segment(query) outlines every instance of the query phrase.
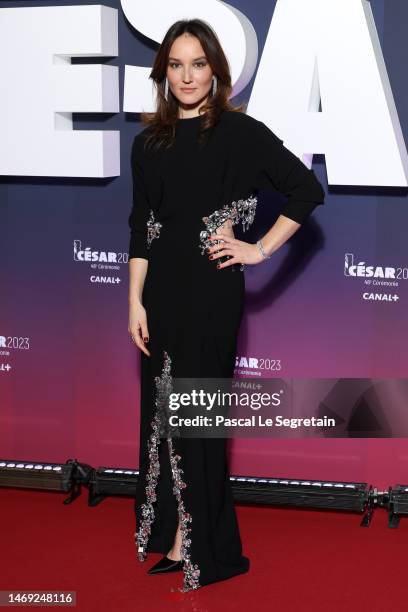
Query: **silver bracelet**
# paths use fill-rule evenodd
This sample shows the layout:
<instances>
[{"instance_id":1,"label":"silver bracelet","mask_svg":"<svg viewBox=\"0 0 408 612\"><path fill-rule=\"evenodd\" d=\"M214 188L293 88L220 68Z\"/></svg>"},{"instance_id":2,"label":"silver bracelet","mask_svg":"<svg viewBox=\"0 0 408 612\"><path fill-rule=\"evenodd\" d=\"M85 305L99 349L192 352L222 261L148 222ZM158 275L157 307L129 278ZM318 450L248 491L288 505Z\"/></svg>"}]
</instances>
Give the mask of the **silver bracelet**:
<instances>
[{"instance_id":1,"label":"silver bracelet","mask_svg":"<svg viewBox=\"0 0 408 612\"><path fill-rule=\"evenodd\" d=\"M266 254L263 247L261 240L258 240L257 243L256 243L261 254L264 259L267 259L271 257L271 255L266 255Z\"/></svg>"}]
</instances>

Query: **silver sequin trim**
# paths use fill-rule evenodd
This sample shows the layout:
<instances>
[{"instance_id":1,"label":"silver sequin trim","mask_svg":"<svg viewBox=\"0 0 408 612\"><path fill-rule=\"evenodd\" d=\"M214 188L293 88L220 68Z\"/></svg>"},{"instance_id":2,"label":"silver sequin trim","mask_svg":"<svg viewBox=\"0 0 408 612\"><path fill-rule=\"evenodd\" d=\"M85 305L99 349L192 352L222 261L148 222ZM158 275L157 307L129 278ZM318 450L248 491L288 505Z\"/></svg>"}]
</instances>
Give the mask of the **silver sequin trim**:
<instances>
[{"instance_id":1,"label":"silver sequin trim","mask_svg":"<svg viewBox=\"0 0 408 612\"><path fill-rule=\"evenodd\" d=\"M148 446L149 466L146 478L147 482L146 489L146 501L141 507L142 520L137 533L136 542L138 549L138 556L140 561L145 561L147 554L147 544L151 531L151 526L155 517L153 504L156 500L156 490L158 479L160 472L160 465L158 448L160 441L160 433L163 427L162 408L162 396L161 391L168 381L169 377L170 362L165 353L165 361L163 369L162 377L155 377L156 388L157 390L155 402L156 409L154 417L151 422L152 432L147 444Z\"/></svg>"},{"instance_id":2,"label":"silver sequin trim","mask_svg":"<svg viewBox=\"0 0 408 612\"><path fill-rule=\"evenodd\" d=\"M150 210L150 214L149 219L147 222L147 242L148 248L150 248L152 240L159 237L162 225L159 221L155 221L153 210Z\"/></svg>"},{"instance_id":3,"label":"silver sequin trim","mask_svg":"<svg viewBox=\"0 0 408 612\"><path fill-rule=\"evenodd\" d=\"M141 510L143 519L136 535L136 541L138 548L138 557L140 561L145 561L147 554L147 544L151 531L151 526L154 520L154 511L153 504L156 500L156 490L160 469L158 449L162 432L167 430L166 419L168 400L169 395L172 391L171 360L167 352L163 350L164 362L161 376L155 376L156 390L156 398L155 402L156 410L154 418L151 423L152 432L148 442L149 466L147 477L146 496L146 503L142 505ZM188 525L192 522L192 517L186 510L182 499L181 492L187 485L182 479L183 470L177 465L181 458L174 450L172 438L168 436L167 440L173 480L173 492L177 500L179 521L182 541L181 548L181 557L184 561L183 566L184 577L183 585L179 590L184 592L201 587L198 580L200 573L198 565L192 563L190 553L191 539L188 534L192 531Z\"/></svg>"},{"instance_id":4,"label":"silver sequin trim","mask_svg":"<svg viewBox=\"0 0 408 612\"><path fill-rule=\"evenodd\" d=\"M184 576L183 585L179 590L183 593L200 587L199 580L200 570L197 564L192 563L189 551L191 540L188 534L192 528L188 526L192 521L191 515L186 511L181 494L181 490L185 488L186 484L182 479L183 470L177 465L181 458L180 455L174 453L173 443L171 438L167 439L169 448L170 460L173 478L173 492L176 497L178 505L178 512L181 535L182 539L181 548L181 557L184 561L183 568Z\"/></svg>"},{"instance_id":5,"label":"silver sequin trim","mask_svg":"<svg viewBox=\"0 0 408 612\"><path fill-rule=\"evenodd\" d=\"M257 196L251 195L247 198L234 201L213 212L209 216L202 219L207 228L200 233L200 244L201 254L204 255L207 247L212 245L221 243L221 240L216 240L210 241L209 236L215 233L218 228L224 224L226 220L231 219L234 226L241 221L244 232L254 220L257 203ZM240 269L243 270L244 266L242 263Z\"/></svg>"}]
</instances>

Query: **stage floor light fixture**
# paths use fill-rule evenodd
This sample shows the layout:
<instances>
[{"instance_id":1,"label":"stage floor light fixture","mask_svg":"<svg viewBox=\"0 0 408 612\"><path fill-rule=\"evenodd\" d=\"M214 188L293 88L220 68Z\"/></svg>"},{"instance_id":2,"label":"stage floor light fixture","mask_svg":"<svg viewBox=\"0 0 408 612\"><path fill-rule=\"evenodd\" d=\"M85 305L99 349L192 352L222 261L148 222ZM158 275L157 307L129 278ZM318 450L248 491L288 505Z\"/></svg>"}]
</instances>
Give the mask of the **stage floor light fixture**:
<instances>
[{"instance_id":1,"label":"stage floor light fixture","mask_svg":"<svg viewBox=\"0 0 408 612\"><path fill-rule=\"evenodd\" d=\"M365 512L361 525L366 527L370 524L373 510L377 502L377 491L366 483L352 482L344 482L282 478L231 476L230 480L232 484L233 493L235 501L267 505L290 506L329 509L361 513Z\"/></svg>"},{"instance_id":2,"label":"stage floor light fixture","mask_svg":"<svg viewBox=\"0 0 408 612\"><path fill-rule=\"evenodd\" d=\"M370 524L374 507L388 505L388 493L385 497L370 485L358 482L344 482L282 478L242 476L232 475L230 479L234 501L244 503L252 503L270 506L278 506L329 509L365 513L360 525L366 526ZM69 504L80 495L82 484L88 487L88 505L95 506L108 496L117 495L135 497L139 469L101 466L95 469L86 464L70 459L65 464L4 460L0 460L0 486L40 489L71 492L69 496L63 503ZM392 520L397 523L399 514L408 514L408 486L398 485L389 492Z\"/></svg>"},{"instance_id":3,"label":"stage floor light fixture","mask_svg":"<svg viewBox=\"0 0 408 612\"><path fill-rule=\"evenodd\" d=\"M21 461L0 459L0 487L8 487L38 489L60 491L71 491L71 486L73 466L71 465L47 462L31 461Z\"/></svg>"},{"instance_id":4,"label":"stage floor light fixture","mask_svg":"<svg viewBox=\"0 0 408 612\"><path fill-rule=\"evenodd\" d=\"M388 524L390 528L395 528L399 527L400 515L408 515L408 484L398 484L389 488L388 499L388 503L389 517Z\"/></svg>"},{"instance_id":5,"label":"stage floor light fixture","mask_svg":"<svg viewBox=\"0 0 408 612\"><path fill-rule=\"evenodd\" d=\"M95 469L92 481L89 484L89 500L88 502L90 506L95 506L106 497L112 495L122 495L135 497L136 491L136 484L139 471L131 468L102 467Z\"/></svg>"}]
</instances>

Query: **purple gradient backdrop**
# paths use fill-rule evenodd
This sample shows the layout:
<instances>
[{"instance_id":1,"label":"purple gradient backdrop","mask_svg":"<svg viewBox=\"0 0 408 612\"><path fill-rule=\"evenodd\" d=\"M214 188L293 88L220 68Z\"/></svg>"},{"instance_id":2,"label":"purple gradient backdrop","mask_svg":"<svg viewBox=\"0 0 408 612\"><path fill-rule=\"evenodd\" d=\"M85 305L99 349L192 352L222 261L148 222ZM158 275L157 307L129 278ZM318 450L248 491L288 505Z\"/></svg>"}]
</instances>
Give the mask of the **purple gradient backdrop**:
<instances>
[{"instance_id":1,"label":"purple gradient backdrop","mask_svg":"<svg viewBox=\"0 0 408 612\"><path fill-rule=\"evenodd\" d=\"M130 147L134 136L141 128L137 116L123 113L97 121L98 117L74 116L76 129L121 129L121 177L107 181L0 177L0 226L3 230L0 246L1 266L0 337L30 337L30 350L14 349L0 357L0 363L10 363L12 371L0 373L0 457L64 462L73 457L89 464L138 467L139 398L139 357L127 335L127 266L123 263L117 273L122 282L114 286L90 283L90 265L73 261L73 240L80 239L94 250L124 252L128 246L127 218L131 204ZM266 264L246 270L247 308L239 339L238 355L281 360L281 371L253 371L254 375L301 378L346 377L407 377L407 279L398 286L399 302L391 303L362 301L363 279L344 277L344 253L354 253L357 261L403 267L408 264L406 236L408 217L406 190L365 188L328 188L323 156L315 156L313 168L327 193L326 205L317 209L309 223ZM404 439L244 439L231 441L232 472L241 474L340 480L367 481L381 487L408 481L408 447ZM404 2L371 1L403 133L408 131L408 90L405 78L408 45L402 24L407 23L408 5ZM155 49L127 23L116 1L103 3L119 9L120 58L107 62L120 66L121 97L124 64L151 65ZM247 15L257 31L261 53L275 4L269 0L252 3L247 0L229 2ZM278 212L277 195L263 193L252 236L259 235L272 223L271 212ZM32 5L28 2L2 2L2 7ZM251 82L237 102L250 97ZM89 0L70 4L100 4ZM52 0L34 5L54 5Z\"/></svg>"}]
</instances>

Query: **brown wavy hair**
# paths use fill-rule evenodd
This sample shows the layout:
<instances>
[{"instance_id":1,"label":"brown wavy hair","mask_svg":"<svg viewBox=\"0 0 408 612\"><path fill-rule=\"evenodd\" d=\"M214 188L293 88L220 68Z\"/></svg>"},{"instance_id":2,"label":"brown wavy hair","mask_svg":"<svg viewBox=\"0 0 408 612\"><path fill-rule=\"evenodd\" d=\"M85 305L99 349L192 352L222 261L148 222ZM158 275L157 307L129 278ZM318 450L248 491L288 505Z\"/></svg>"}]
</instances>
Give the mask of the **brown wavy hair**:
<instances>
[{"instance_id":1,"label":"brown wavy hair","mask_svg":"<svg viewBox=\"0 0 408 612\"><path fill-rule=\"evenodd\" d=\"M240 112L244 111L245 103L235 107L228 101L232 91L231 76L228 62L216 33L208 23L199 19L179 20L170 27L165 35L156 55L149 78L155 82L157 94L156 111L152 113L141 113L141 119L144 125L152 127L146 140L146 145L154 148L169 147L173 144L179 107L178 101L169 88L167 101L164 94L168 62L171 47L176 38L185 33L191 34L199 40L213 72L217 78L217 89L215 95L209 94L206 104L200 108L200 113L206 113L201 123L198 139L200 143L205 140L205 133L216 124L223 110L228 110Z\"/></svg>"}]
</instances>

